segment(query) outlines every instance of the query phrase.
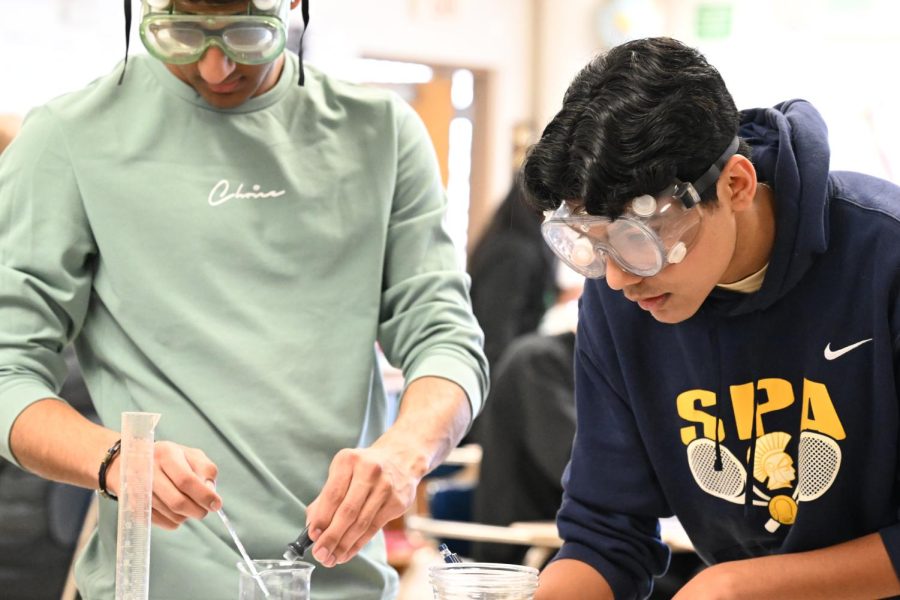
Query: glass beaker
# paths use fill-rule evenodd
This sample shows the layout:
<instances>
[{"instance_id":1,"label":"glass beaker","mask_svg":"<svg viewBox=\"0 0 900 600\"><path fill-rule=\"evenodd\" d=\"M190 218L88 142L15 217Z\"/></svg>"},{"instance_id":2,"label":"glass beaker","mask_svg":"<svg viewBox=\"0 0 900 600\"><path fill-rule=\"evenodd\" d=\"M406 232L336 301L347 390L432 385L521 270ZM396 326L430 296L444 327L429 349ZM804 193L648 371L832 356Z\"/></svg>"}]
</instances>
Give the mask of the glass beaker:
<instances>
[{"instance_id":1,"label":"glass beaker","mask_svg":"<svg viewBox=\"0 0 900 600\"><path fill-rule=\"evenodd\" d=\"M532 600L538 585L538 569L519 565L495 563L471 563L445 563L429 567L429 577L433 590L435 600Z\"/></svg>"},{"instance_id":2,"label":"glass beaker","mask_svg":"<svg viewBox=\"0 0 900 600\"><path fill-rule=\"evenodd\" d=\"M310 580L314 565L304 562L271 559L273 560L256 560L252 561L260 579L257 579L242 560L236 563L240 575L239 586L239 600L309 600L310 594ZM270 595L266 596L259 581L261 581Z\"/></svg>"}]
</instances>

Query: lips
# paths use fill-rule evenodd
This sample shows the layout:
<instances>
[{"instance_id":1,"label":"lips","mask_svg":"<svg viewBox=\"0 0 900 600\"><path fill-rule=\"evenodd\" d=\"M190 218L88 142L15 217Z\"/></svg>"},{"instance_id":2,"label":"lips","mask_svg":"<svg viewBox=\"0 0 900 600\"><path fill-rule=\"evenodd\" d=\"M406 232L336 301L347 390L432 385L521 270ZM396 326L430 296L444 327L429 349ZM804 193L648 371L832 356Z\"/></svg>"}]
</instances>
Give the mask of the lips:
<instances>
[{"instance_id":1,"label":"lips","mask_svg":"<svg viewBox=\"0 0 900 600\"><path fill-rule=\"evenodd\" d=\"M650 311L660 308L670 296L667 292L656 296L647 296L630 299L638 304L643 310Z\"/></svg>"},{"instance_id":2,"label":"lips","mask_svg":"<svg viewBox=\"0 0 900 600\"><path fill-rule=\"evenodd\" d=\"M233 92L239 87L240 83L240 79L236 79L231 81L227 81L219 84L207 84L207 88L212 92L218 94L225 94Z\"/></svg>"}]
</instances>

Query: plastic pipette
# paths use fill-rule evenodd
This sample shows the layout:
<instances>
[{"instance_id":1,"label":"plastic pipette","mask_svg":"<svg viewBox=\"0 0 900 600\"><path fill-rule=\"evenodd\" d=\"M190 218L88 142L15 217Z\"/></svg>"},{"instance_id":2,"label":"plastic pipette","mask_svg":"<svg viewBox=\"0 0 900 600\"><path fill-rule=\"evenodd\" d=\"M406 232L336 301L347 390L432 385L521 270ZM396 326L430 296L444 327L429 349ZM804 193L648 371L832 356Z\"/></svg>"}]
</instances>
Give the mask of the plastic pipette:
<instances>
[{"instance_id":1,"label":"plastic pipette","mask_svg":"<svg viewBox=\"0 0 900 600\"><path fill-rule=\"evenodd\" d=\"M230 521L226 516L222 509L216 512L231 536L251 574L258 584L265 597L269 598L270 594L262 579L245 549Z\"/></svg>"}]
</instances>

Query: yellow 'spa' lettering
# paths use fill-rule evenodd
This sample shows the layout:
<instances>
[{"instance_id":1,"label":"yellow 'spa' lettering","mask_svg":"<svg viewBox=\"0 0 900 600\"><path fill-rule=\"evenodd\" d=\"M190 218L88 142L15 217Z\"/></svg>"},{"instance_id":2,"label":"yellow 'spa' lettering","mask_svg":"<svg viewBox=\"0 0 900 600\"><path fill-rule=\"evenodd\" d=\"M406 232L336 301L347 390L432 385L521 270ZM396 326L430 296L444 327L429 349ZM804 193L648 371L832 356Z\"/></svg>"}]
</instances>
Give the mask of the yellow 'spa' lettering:
<instances>
[{"instance_id":1,"label":"yellow 'spa' lettering","mask_svg":"<svg viewBox=\"0 0 900 600\"><path fill-rule=\"evenodd\" d=\"M717 419L712 415L698 408L698 404L703 407L715 406L716 402L715 392L699 389L683 391L677 398L677 410L680 417L689 422L701 424L703 429L703 437L710 439L716 439L716 430L718 430L718 437L720 441L725 439L724 426L722 421ZM681 440L686 445L698 437L696 425L681 427Z\"/></svg>"},{"instance_id":2,"label":"yellow 'spa' lettering","mask_svg":"<svg viewBox=\"0 0 900 600\"><path fill-rule=\"evenodd\" d=\"M766 401L756 406L756 435L761 436L766 433L763 421L764 414L781 410L792 405L795 399L791 382L778 378L765 378L757 382L729 386L738 438L745 441L751 437L755 394L757 389L766 393ZM715 407L717 401L715 392L701 389L693 389L680 393L676 400L678 413L681 418L693 424L680 428L681 441L686 445L701 435L709 439L725 439L724 423L702 408ZM846 439L846 433L825 385L803 378L800 431L812 430L825 434L836 440ZM702 433L697 427L702 427Z\"/></svg>"},{"instance_id":3,"label":"yellow 'spa' lettering","mask_svg":"<svg viewBox=\"0 0 900 600\"><path fill-rule=\"evenodd\" d=\"M842 440L846 438L846 433L837 414L832 401L825 385L803 378L803 397L801 423L800 427L801 431L812 430L820 432L830 436L836 440Z\"/></svg>"},{"instance_id":4,"label":"yellow 'spa' lettering","mask_svg":"<svg viewBox=\"0 0 900 600\"><path fill-rule=\"evenodd\" d=\"M767 400L756 407L756 435L760 436L765 434L762 416L768 413L783 409L793 404L795 399L791 383L787 380L775 378L768 378L758 381L756 388L766 392ZM730 386L732 403L739 440L746 440L751 437L755 392L753 383Z\"/></svg>"}]
</instances>

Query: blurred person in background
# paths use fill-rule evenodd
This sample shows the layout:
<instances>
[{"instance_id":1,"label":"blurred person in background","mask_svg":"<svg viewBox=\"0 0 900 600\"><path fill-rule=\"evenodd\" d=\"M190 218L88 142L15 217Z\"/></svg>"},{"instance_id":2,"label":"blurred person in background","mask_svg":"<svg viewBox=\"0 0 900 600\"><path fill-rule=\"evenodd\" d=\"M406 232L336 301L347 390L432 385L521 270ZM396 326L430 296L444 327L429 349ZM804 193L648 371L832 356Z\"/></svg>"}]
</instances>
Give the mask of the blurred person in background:
<instances>
[{"instance_id":1,"label":"blurred person in background","mask_svg":"<svg viewBox=\"0 0 900 600\"><path fill-rule=\"evenodd\" d=\"M542 215L524 202L519 182L515 181L506 197L495 212L485 232L471 253L468 269L472 279L471 291L473 310L484 331L485 338L484 349L490 365L495 363L511 341L522 334L534 332L548 307L553 304L557 291L554 281L555 258L543 242L540 232Z\"/></svg>"},{"instance_id":2,"label":"blurred person in background","mask_svg":"<svg viewBox=\"0 0 900 600\"><path fill-rule=\"evenodd\" d=\"M495 367L503 353L518 336L534 332L557 293L554 281L555 257L543 242L540 233L542 215L524 202L519 181L514 181L506 197L494 213L486 230L472 252L468 264L468 271L472 279L471 292L473 311L484 332L484 350L490 367ZM475 422L464 442L481 442L481 420Z\"/></svg>"},{"instance_id":3,"label":"blurred person in background","mask_svg":"<svg viewBox=\"0 0 900 600\"><path fill-rule=\"evenodd\" d=\"M284 50L289 13L301 0L144 0L139 31L150 56L133 56L113 73L29 113L19 136L0 162L0 455L43 477L101 491L99 525L75 568L79 590L86 600L114 597L120 414L125 411L159 412L153 483L151 596L171 600L233 597L237 588L237 552L221 522L202 517L225 506L251 557L278 557L308 524L317 563L312 598L393 599L398 576L386 563L381 527L412 504L418 482L456 445L481 407L488 382L481 335L469 304L466 274L456 267L454 248L441 227L446 205L433 148L419 117L393 93L333 81ZM93 424L65 402L63 348L73 339L102 425ZM401 367L406 382L395 421L378 373L376 339L391 363Z\"/></svg>"},{"instance_id":4,"label":"blurred person in background","mask_svg":"<svg viewBox=\"0 0 900 600\"><path fill-rule=\"evenodd\" d=\"M566 265L557 261L555 284L560 291L557 302L546 311L535 332L522 335L511 342L491 373L491 398L479 420L480 441L483 451L478 484L474 491L473 521L502 527L518 521L546 521L554 519L562 497L561 477L570 455L575 428L573 361L578 300L583 286L583 278ZM472 557L477 561L519 564L525 557L527 546L479 542L472 545Z\"/></svg>"},{"instance_id":5,"label":"blurred person in background","mask_svg":"<svg viewBox=\"0 0 900 600\"><path fill-rule=\"evenodd\" d=\"M669 562L669 550L660 540L658 518L676 514L706 567L675 594L674 598L878 598L900 594L900 527L897 504L900 469L897 377L900 353L900 189L890 183L858 173L830 172L826 123L811 104L801 99L739 112L718 71L700 53L670 38L652 38L625 43L592 60L571 83L560 110L531 151L523 169L527 193L539 209L555 212L542 225L547 241L562 260L589 278L582 296L575 355L576 435L557 523L564 545L542 573L537 599L645 598Z\"/></svg>"}]
</instances>

